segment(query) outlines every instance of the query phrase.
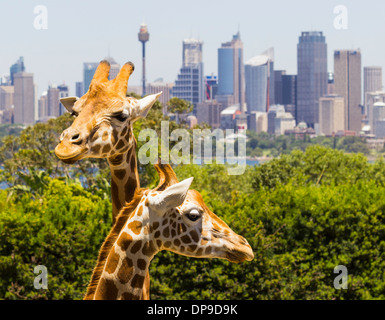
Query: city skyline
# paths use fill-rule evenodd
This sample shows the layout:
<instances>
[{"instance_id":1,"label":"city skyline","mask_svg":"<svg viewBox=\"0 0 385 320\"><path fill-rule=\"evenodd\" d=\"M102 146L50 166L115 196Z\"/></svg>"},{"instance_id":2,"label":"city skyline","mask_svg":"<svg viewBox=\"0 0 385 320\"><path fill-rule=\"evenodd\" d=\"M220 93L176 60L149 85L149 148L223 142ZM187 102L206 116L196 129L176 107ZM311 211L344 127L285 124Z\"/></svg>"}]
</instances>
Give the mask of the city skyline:
<instances>
[{"instance_id":1,"label":"city skyline","mask_svg":"<svg viewBox=\"0 0 385 320\"><path fill-rule=\"evenodd\" d=\"M47 90L49 85L66 83L69 87L71 96L75 94L75 83L82 80L83 62L97 62L110 55L121 65L128 60L133 61L137 68L129 81L130 86L139 86L141 82L141 45L137 38L140 25L146 22L151 37L146 46L146 74L147 82L151 82L158 78L163 78L165 82L174 82L182 61L180 47L183 40L189 38L195 38L203 41L203 59L205 66L205 75L218 74L217 49L233 35L239 31L244 45L244 60L246 61L269 47L275 47L275 70L286 70L288 74L296 74L297 67L296 50L298 39L302 31L320 30L325 35L328 46L328 70L333 71L333 50L353 49L360 48L362 55L362 66L380 66L385 69L384 46L382 39L385 22L382 18L385 7L385 3L350 1L345 4L331 0L320 2L291 1L289 4L281 1L272 1L263 5L250 1L240 0L235 5L233 1L210 2L198 1L192 3L176 1L169 1L162 3L147 1L145 5L126 2L110 1L108 7L100 1L85 1L80 3L70 0L64 3L51 0L47 0L43 5L47 8L48 25L46 30L35 30L34 21L37 15L32 10L41 3L28 1L18 3L4 2L0 17L0 25L4 31L0 64L0 75L9 74L9 68L22 55L25 60L26 72L34 74L34 80L38 87L38 95ZM342 4L347 8L347 29L337 29L335 25L336 14L333 9Z\"/></svg>"}]
</instances>

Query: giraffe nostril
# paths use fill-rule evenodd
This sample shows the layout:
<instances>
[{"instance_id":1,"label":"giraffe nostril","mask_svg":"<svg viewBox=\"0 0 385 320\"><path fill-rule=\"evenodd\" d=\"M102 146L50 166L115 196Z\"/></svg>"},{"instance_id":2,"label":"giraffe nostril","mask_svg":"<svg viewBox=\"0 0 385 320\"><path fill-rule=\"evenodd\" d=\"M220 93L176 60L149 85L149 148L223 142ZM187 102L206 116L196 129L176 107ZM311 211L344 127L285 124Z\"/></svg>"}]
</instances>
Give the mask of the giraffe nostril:
<instances>
[{"instance_id":1,"label":"giraffe nostril","mask_svg":"<svg viewBox=\"0 0 385 320\"><path fill-rule=\"evenodd\" d=\"M73 144L80 145L82 143L82 139L80 138L80 134L76 134L72 136L71 141Z\"/></svg>"}]
</instances>

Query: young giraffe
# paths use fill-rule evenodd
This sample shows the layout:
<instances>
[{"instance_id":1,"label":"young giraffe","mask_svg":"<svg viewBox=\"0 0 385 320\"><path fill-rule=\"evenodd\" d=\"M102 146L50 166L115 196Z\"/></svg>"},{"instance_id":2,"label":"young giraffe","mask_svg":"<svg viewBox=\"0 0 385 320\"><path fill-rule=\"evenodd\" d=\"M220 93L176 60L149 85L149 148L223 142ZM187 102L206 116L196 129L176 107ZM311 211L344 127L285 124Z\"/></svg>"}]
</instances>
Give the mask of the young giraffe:
<instances>
[{"instance_id":1,"label":"young giraffe","mask_svg":"<svg viewBox=\"0 0 385 320\"><path fill-rule=\"evenodd\" d=\"M156 253L162 250L168 250L186 256L205 258L222 258L234 262L251 261L254 257L253 252L246 239L232 231L224 222L208 209L199 193L189 189L193 177L179 183L170 165L155 165L160 178L159 184L154 190L144 189L137 190L134 199L126 206L120 212L116 223L110 232L101 248L96 268L94 270L85 298L87 300L107 300L126 299L130 300L143 298L143 289L150 262Z\"/></svg>"},{"instance_id":2,"label":"young giraffe","mask_svg":"<svg viewBox=\"0 0 385 320\"><path fill-rule=\"evenodd\" d=\"M69 112L76 117L71 126L62 132L60 142L55 149L56 156L64 162L70 164L84 158L107 158L111 171L112 217L114 223L119 212L124 205L132 200L136 189L140 187L139 177L137 168L136 147L136 142L131 124L136 120L146 115L161 93L150 95L139 100L126 96L127 82L134 69L134 65L129 61L122 67L115 79L108 81L110 66L108 61L102 60L96 70L87 93L80 98L74 97L64 98L60 100ZM149 295L149 273L146 279L146 289L143 293L145 297Z\"/></svg>"},{"instance_id":3,"label":"young giraffe","mask_svg":"<svg viewBox=\"0 0 385 320\"><path fill-rule=\"evenodd\" d=\"M84 158L107 158L111 171L111 189L113 213L113 222L123 206L133 198L136 188L140 188L137 168L136 143L132 128L132 123L141 117L145 117L161 93L151 95L139 100L126 96L128 78L134 70L134 66L130 61L124 65L115 79L108 81L110 66L108 61L102 60L97 68L87 93L80 98L74 97L64 98L60 100L69 112L76 117L71 126L62 132L60 142L55 149L56 155L64 162L70 164Z\"/></svg>"}]
</instances>

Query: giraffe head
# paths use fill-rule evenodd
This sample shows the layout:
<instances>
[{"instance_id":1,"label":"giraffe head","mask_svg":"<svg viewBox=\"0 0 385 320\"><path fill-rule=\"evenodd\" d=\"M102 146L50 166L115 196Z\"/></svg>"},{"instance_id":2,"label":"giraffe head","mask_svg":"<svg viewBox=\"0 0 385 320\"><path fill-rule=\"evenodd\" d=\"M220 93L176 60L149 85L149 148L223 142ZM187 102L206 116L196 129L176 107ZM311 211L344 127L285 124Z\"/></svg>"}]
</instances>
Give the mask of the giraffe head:
<instances>
[{"instance_id":1,"label":"giraffe head","mask_svg":"<svg viewBox=\"0 0 385 320\"><path fill-rule=\"evenodd\" d=\"M134 65L130 62L126 63L121 69L116 78L112 80L108 80L110 65L108 61L102 60L96 70L88 91L81 98L73 97L69 97L61 99L62 103L69 112L76 118L70 127L63 131L60 137L60 142L55 149L56 154L64 163L73 163L82 158L110 158L126 152L135 142L134 136L132 130L132 123L136 120L146 115L161 93L150 95L142 99L138 100L131 97L126 97L127 86L127 82L134 69Z\"/></svg>"},{"instance_id":2,"label":"giraffe head","mask_svg":"<svg viewBox=\"0 0 385 320\"><path fill-rule=\"evenodd\" d=\"M202 258L220 258L235 262L251 261L254 257L252 249L245 238L237 234L221 219L206 206L201 195L198 191L190 189L193 177L178 183L175 173L169 165L158 165L156 167L160 177L160 184L156 190L147 194L146 199L143 204L143 211L147 211L149 216L150 225L149 229L154 242L154 246L161 250L168 250L186 256Z\"/></svg>"}]
</instances>

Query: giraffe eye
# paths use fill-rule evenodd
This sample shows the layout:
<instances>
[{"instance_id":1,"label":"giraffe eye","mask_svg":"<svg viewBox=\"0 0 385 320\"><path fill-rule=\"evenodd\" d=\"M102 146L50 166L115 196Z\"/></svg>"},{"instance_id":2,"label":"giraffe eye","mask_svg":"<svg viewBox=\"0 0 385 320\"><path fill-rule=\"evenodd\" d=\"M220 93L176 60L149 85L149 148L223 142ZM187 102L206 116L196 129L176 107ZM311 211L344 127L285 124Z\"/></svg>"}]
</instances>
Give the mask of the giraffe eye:
<instances>
[{"instance_id":1,"label":"giraffe eye","mask_svg":"<svg viewBox=\"0 0 385 320\"><path fill-rule=\"evenodd\" d=\"M197 221L201 216L201 215L198 210L194 209L192 210L186 215L189 220L193 221Z\"/></svg>"},{"instance_id":2,"label":"giraffe eye","mask_svg":"<svg viewBox=\"0 0 385 320\"><path fill-rule=\"evenodd\" d=\"M71 116L76 117L78 116L78 113L74 111L72 111Z\"/></svg>"},{"instance_id":3,"label":"giraffe eye","mask_svg":"<svg viewBox=\"0 0 385 320\"><path fill-rule=\"evenodd\" d=\"M121 113L115 116L115 118L121 122L124 122L128 117L128 115L124 113Z\"/></svg>"}]
</instances>

